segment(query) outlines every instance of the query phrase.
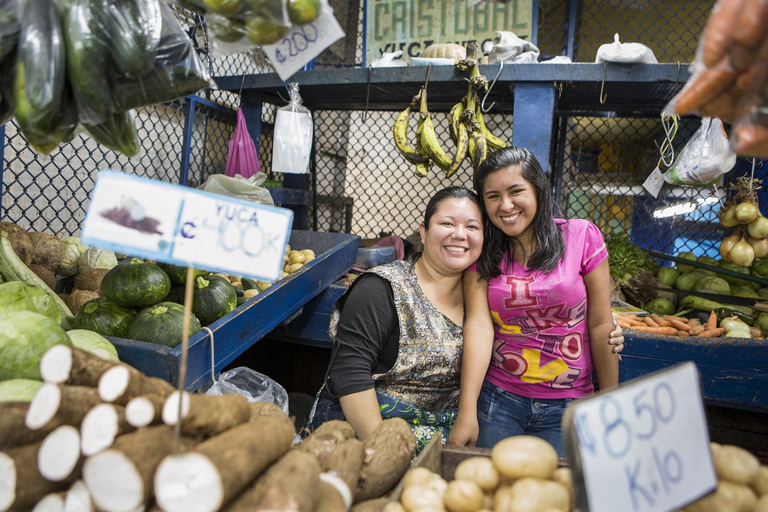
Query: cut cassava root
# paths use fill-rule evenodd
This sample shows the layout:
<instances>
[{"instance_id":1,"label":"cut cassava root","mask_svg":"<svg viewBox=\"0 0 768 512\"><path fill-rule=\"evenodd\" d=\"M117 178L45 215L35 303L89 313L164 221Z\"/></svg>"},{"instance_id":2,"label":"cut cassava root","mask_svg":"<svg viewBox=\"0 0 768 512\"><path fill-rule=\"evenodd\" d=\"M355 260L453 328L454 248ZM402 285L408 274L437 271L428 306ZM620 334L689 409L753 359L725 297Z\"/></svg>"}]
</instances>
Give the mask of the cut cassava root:
<instances>
[{"instance_id":1,"label":"cut cassava root","mask_svg":"<svg viewBox=\"0 0 768 512\"><path fill-rule=\"evenodd\" d=\"M40 362L40 371L43 381L52 383L94 387L98 386L100 377L111 368L120 364L113 361L109 361L82 350L64 345L55 345L44 354Z\"/></svg>"},{"instance_id":2,"label":"cut cassava root","mask_svg":"<svg viewBox=\"0 0 768 512\"><path fill-rule=\"evenodd\" d=\"M124 405L133 398L141 395L152 394L162 397L168 397L175 389L167 382L161 379L147 376L135 369L126 365L120 364L107 370L99 379L98 390L100 397L106 402Z\"/></svg>"},{"instance_id":3,"label":"cut cassava root","mask_svg":"<svg viewBox=\"0 0 768 512\"><path fill-rule=\"evenodd\" d=\"M32 510L32 512L64 512L65 508L65 500L66 494L62 492L58 493L53 493L45 496L38 502Z\"/></svg>"},{"instance_id":4,"label":"cut cassava root","mask_svg":"<svg viewBox=\"0 0 768 512\"><path fill-rule=\"evenodd\" d=\"M25 420L26 426L32 430L49 427L55 428L61 425L69 425L78 426L90 409L102 402L95 388L80 386L69 386L46 383L38 391L30 404Z\"/></svg>"},{"instance_id":5,"label":"cut cassava root","mask_svg":"<svg viewBox=\"0 0 768 512\"><path fill-rule=\"evenodd\" d=\"M118 435L132 431L136 429L126 421L125 408L115 404L102 403L91 409L86 415L81 424L82 448L83 455L88 456L93 455L110 446Z\"/></svg>"},{"instance_id":6,"label":"cut cassava root","mask_svg":"<svg viewBox=\"0 0 768 512\"><path fill-rule=\"evenodd\" d=\"M70 487L66 494L64 512L94 512L94 507L90 493L82 480L78 480Z\"/></svg>"},{"instance_id":7,"label":"cut cassava root","mask_svg":"<svg viewBox=\"0 0 768 512\"><path fill-rule=\"evenodd\" d=\"M55 482L64 481L69 481L73 475L79 474L81 458L80 449L80 433L76 428L68 425L63 425L49 434L42 443L37 455L37 464L41 475L47 479Z\"/></svg>"},{"instance_id":8,"label":"cut cassava root","mask_svg":"<svg viewBox=\"0 0 768 512\"><path fill-rule=\"evenodd\" d=\"M217 510L240 492L258 475L290 449L294 434L294 424L285 414L281 416L266 416L241 424L198 445L193 451L166 457L157 469L154 485L157 503L167 512L205 512Z\"/></svg>"},{"instance_id":9,"label":"cut cassava root","mask_svg":"<svg viewBox=\"0 0 768 512\"><path fill-rule=\"evenodd\" d=\"M23 510L30 508L46 495L55 492L62 491L68 487L67 482L52 482L41 475L38 469L37 460L37 455L42 443L35 444L9 449L4 452L0 452L0 510L18 509Z\"/></svg>"},{"instance_id":10,"label":"cut cassava root","mask_svg":"<svg viewBox=\"0 0 768 512\"><path fill-rule=\"evenodd\" d=\"M355 503L360 502L381 496L396 484L405 473L416 450L416 439L408 423L401 418L389 418L381 422L364 443L366 459L363 465L355 496Z\"/></svg>"},{"instance_id":11,"label":"cut cassava root","mask_svg":"<svg viewBox=\"0 0 768 512\"><path fill-rule=\"evenodd\" d=\"M0 402L0 450L17 447L42 441L45 437L53 428L48 427L35 430L31 430L25 426L25 419L29 409L29 402Z\"/></svg>"},{"instance_id":12,"label":"cut cassava root","mask_svg":"<svg viewBox=\"0 0 768 512\"><path fill-rule=\"evenodd\" d=\"M251 411L248 401L244 396L237 394L230 394L219 396L184 393L181 402L181 415L183 419L181 427L182 433L195 436L204 435L214 435L248 421L251 417ZM174 425L178 422L179 412L179 391L174 391L165 402L162 413L163 422L168 425Z\"/></svg>"},{"instance_id":13,"label":"cut cassava root","mask_svg":"<svg viewBox=\"0 0 768 512\"><path fill-rule=\"evenodd\" d=\"M148 394L131 399L127 404L125 408L125 417L127 422L134 427L139 428L162 423L162 409L164 400L156 395Z\"/></svg>"}]
</instances>

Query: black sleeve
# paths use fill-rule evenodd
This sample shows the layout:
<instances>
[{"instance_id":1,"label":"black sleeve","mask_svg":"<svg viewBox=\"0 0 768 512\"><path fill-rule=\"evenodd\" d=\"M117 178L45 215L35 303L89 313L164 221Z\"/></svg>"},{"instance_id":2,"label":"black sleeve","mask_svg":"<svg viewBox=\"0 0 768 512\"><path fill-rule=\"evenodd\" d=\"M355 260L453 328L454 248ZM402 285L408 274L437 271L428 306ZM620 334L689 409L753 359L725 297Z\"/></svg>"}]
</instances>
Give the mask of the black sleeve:
<instances>
[{"instance_id":1,"label":"black sleeve","mask_svg":"<svg viewBox=\"0 0 768 512\"><path fill-rule=\"evenodd\" d=\"M396 359L399 346L399 326L392 288L388 281L374 274L365 274L357 279L347 296L342 308L327 382L328 398L335 398L373 388L372 374L385 372L393 366Z\"/></svg>"}]
</instances>

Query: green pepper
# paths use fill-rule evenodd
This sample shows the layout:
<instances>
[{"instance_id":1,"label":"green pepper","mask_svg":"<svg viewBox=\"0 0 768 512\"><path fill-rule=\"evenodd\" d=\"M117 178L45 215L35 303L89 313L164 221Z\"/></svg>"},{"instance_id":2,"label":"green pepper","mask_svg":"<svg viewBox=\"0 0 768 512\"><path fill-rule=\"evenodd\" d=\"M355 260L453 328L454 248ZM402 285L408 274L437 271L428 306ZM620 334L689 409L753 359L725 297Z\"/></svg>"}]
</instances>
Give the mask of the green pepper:
<instances>
[{"instance_id":1,"label":"green pepper","mask_svg":"<svg viewBox=\"0 0 768 512\"><path fill-rule=\"evenodd\" d=\"M716 315L717 315L718 323L724 319L732 316L736 316L739 320L750 326L753 324L754 320L751 316L745 314L745 313L728 308L722 307L714 310Z\"/></svg>"}]
</instances>

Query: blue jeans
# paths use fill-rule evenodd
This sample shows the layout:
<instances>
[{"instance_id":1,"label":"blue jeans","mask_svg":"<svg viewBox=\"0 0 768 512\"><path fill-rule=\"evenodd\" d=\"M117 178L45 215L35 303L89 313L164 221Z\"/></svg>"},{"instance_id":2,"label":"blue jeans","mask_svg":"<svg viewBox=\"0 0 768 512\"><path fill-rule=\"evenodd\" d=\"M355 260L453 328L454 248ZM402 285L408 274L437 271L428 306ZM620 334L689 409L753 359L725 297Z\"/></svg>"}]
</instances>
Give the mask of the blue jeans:
<instances>
[{"instance_id":1,"label":"blue jeans","mask_svg":"<svg viewBox=\"0 0 768 512\"><path fill-rule=\"evenodd\" d=\"M547 441L554 447L561 458L565 457L565 452L561 429L561 419L566 409L574 399L552 399L528 398L507 391L486 381L482 386L477 405L477 412L479 427L478 447L492 448L496 443L510 436L523 435L531 435Z\"/></svg>"}]
</instances>

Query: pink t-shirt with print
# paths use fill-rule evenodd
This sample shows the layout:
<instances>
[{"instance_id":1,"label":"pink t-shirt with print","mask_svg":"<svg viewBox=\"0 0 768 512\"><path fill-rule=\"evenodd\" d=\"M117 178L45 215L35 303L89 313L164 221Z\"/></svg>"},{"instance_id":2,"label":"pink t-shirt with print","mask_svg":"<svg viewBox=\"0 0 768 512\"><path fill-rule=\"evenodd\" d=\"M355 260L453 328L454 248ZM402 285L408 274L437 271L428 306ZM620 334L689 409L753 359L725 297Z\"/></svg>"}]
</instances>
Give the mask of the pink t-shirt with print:
<instances>
[{"instance_id":1,"label":"pink t-shirt with print","mask_svg":"<svg viewBox=\"0 0 768 512\"><path fill-rule=\"evenodd\" d=\"M555 219L565 235L565 255L556 268L548 274L530 270L514 262L511 269L506 268L506 255L501 262L502 274L489 282L488 300L494 323L495 337L492 358L486 377L489 382L510 392L532 398L577 398L593 395L592 372L593 366L589 345L587 296L583 278L607 258L607 250L601 233L593 223L580 219L565 220ZM477 271L477 266L473 265L470 270Z\"/></svg>"}]
</instances>

